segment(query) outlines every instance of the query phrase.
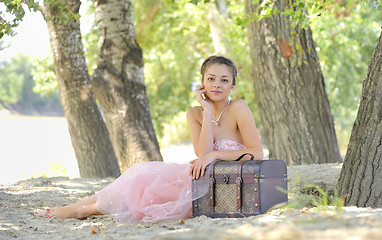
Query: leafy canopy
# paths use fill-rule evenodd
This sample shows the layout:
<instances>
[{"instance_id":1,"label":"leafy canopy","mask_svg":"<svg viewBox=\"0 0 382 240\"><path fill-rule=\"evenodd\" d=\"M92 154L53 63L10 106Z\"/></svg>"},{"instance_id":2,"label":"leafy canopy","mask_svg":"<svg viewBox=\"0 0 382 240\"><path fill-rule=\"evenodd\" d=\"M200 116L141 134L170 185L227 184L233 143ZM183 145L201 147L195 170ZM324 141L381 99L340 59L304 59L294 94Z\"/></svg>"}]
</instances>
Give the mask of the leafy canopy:
<instances>
[{"instance_id":1,"label":"leafy canopy","mask_svg":"<svg viewBox=\"0 0 382 240\"><path fill-rule=\"evenodd\" d=\"M313 21L311 25L313 37L316 41L316 47L325 81L327 92L335 122L336 130L339 136L339 144L342 149L346 148L352 125L356 116L361 93L362 83L366 76L369 63L380 34L382 22L380 17L381 11L376 11L377 7L375 2L364 3L348 2L350 3L337 4L331 14L320 17L319 21Z\"/></svg>"},{"instance_id":2,"label":"leafy canopy","mask_svg":"<svg viewBox=\"0 0 382 240\"><path fill-rule=\"evenodd\" d=\"M213 35L208 19L211 9L216 8L216 1L186 0L172 1L142 0L144 1L133 1L136 33L140 45L143 51L147 89L154 126L162 145L175 141L185 140L189 138L184 115L186 110L196 104L192 87L201 83L199 68L204 58L212 54L219 54L213 43ZM338 134L349 133L357 110L362 81L365 77L370 58L380 31L380 1L358 1L311 0L307 1L292 1L294 6L282 12L301 27L311 26L324 77L328 96L335 119ZM233 98L244 98L248 103L260 128L255 106L247 32L247 25L250 20L264 18L279 11L275 3L280 1L265 0L261 2L254 0L253 3L258 4L258 14L248 19L244 10L245 0L226 0L228 15L218 14L217 20L223 32L220 36L223 44L228 50L226 56L232 59L239 69L238 84L233 92ZM34 65L35 89L41 92L51 92L58 87L53 73L52 56L38 60ZM98 53L98 38L93 5L88 3L89 8L85 14L91 15L94 22L89 32L83 35L85 51L90 75L96 64ZM11 96L17 93L8 86L8 90ZM345 138L339 137L339 142L348 143ZM7 0L6 4L18 2ZM14 79L14 85L17 86L18 81Z\"/></svg>"},{"instance_id":3,"label":"leafy canopy","mask_svg":"<svg viewBox=\"0 0 382 240\"><path fill-rule=\"evenodd\" d=\"M22 20L25 14L25 10L24 9L21 5L22 3L26 3L29 7L30 10L35 11L37 10L38 6L33 0L2 0L0 3L0 39L6 35L13 36L14 34L13 28L17 27L18 25Z\"/></svg>"}]
</instances>

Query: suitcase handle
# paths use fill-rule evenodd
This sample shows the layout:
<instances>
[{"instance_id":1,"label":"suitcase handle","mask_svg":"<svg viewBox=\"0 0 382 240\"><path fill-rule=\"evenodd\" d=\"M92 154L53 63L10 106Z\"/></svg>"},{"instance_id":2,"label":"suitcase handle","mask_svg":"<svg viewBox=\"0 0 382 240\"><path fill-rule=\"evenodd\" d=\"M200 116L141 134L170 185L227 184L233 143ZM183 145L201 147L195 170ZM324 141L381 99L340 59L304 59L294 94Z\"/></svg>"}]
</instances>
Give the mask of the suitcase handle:
<instances>
[{"instance_id":1,"label":"suitcase handle","mask_svg":"<svg viewBox=\"0 0 382 240\"><path fill-rule=\"evenodd\" d=\"M254 155L250 153L245 153L240 156L239 157L239 158L234 161L238 161L241 160L244 156L248 155L252 158L249 160L254 160Z\"/></svg>"}]
</instances>

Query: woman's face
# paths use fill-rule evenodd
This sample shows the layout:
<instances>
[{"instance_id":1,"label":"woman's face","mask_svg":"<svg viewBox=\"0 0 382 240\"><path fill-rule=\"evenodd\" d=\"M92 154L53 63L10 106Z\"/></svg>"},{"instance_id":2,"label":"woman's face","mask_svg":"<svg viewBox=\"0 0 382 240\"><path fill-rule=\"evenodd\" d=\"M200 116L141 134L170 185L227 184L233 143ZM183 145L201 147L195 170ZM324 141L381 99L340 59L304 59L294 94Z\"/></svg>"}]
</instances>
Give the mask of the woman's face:
<instances>
[{"instance_id":1,"label":"woman's face","mask_svg":"<svg viewBox=\"0 0 382 240\"><path fill-rule=\"evenodd\" d=\"M216 64L211 65L207 67L204 74L204 78L202 84L205 88L207 96L213 101L226 100L234 87L233 82L233 76L231 71L229 67L223 64Z\"/></svg>"}]
</instances>

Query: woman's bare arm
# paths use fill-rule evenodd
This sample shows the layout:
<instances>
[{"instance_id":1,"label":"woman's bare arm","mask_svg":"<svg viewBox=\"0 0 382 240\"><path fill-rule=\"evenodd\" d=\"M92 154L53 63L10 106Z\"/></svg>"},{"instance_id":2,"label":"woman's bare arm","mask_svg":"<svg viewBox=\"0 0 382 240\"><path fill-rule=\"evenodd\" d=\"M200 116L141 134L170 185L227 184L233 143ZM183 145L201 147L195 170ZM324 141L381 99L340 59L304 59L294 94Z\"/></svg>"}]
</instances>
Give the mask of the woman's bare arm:
<instances>
[{"instance_id":1,"label":"woman's bare arm","mask_svg":"<svg viewBox=\"0 0 382 240\"><path fill-rule=\"evenodd\" d=\"M194 148L195 154L199 157L213 151L213 143L212 122L208 119L212 119L211 111L204 111L199 107L194 107L187 112L187 119L188 125L190 129L191 137ZM202 115L202 122L198 121L198 116Z\"/></svg>"}]
</instances>

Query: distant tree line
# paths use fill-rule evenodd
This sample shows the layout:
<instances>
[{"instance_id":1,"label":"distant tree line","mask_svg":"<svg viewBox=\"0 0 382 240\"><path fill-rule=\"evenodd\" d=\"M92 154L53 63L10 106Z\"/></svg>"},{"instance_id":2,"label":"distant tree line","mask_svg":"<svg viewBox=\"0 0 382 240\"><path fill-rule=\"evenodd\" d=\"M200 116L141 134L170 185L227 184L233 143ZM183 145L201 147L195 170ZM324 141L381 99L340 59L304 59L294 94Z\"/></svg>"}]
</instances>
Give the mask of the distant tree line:
<instances>
[{"instance_id":1,"label":"distant tree line","mask_svg":"<svg viewBox=\"0 0 382 240\"><path fill-rule=\"evenodd\" d=\"M57 91L49 93L37 93L34 90L35 86L35 82L32 75L33 61L29 56L21 55L17 55L9 61L0 62L0 109L6 109L14 114L36 115L57 116L63 116L62 108L59 99Z\"/></svg>"}]
</instances>

